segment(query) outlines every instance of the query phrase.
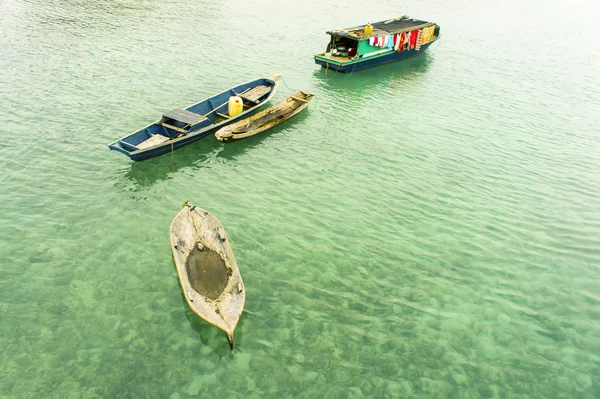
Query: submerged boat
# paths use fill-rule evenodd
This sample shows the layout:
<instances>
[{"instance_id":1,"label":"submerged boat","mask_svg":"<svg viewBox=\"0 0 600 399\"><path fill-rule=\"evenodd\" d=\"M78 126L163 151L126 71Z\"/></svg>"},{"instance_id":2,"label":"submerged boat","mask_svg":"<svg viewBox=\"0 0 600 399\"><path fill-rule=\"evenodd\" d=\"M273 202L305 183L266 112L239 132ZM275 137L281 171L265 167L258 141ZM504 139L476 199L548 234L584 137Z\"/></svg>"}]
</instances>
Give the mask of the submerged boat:
<instances>
[{"instance_id":1,"label":"submerged boat","mask_svg":"<svg viewBox=\"0 0 600 399\"><path fill-rule=\"evenodd\" d=\"M331 37L325 53L314 55L315 63L325 68L345 73L356 71L370 67L403 60L423 53L433 43L440 38L440 27L435 23L403 17L345 29L341 29L327 32Z\"/></svg>"},{"instance_id":2,"label":"submerged boat","mask_svg":"<svg viewBox=\"0 0 600 399\"><path fill-rule=\"evenodd\" d=\"M182 147L213 133L222 127L243 118L256 111L268 102L276 92L281 79L281 75L273 74L236 86L184 109L178 108L167 113L158 121L109 144L110 149L123 153L135 161L139 161L160 155ZM240 113L233 116L229 114L228 106L232 97L240 98L243 105Z\"/></svg>"},{"instance_id":3,"label":"submerged boat","mask_svg":"<svg viewBox=\"0 0 600 399\"><path fill-rule=\"evenodd\" d=\"M209 323L217 327L225 332L231 349L233 349L233 339L234 331L244 307L245 301L245 289L231 248L223 227L217 218L205 210L192 205L186 200L183 208L172 221L170 228L170 238L172 250L178 274L187 303L196 314Z\"/></svg>"},{"instance_id":4,"label":"submerged boat","mask_svg":"<svg viewBox=\"0 0 600 399\"><path fill-rule=\"evenodd\" d=\"M307 107L310 102L314 99L314 94L304 91L299 91L272 106L250 117L224 127L214 134L218 141L229 142L249 137L257 134L276 126L293 117Z\"/></svg>"}]
</instances>

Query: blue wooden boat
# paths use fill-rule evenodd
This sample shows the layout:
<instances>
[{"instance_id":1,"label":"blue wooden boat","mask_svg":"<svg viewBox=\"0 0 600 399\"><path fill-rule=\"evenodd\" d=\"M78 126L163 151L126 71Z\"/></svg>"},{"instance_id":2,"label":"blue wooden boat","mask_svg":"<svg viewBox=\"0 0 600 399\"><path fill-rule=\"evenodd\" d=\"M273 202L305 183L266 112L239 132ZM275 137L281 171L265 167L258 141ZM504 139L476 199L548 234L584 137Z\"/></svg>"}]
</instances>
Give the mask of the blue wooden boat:
<instances>
[{"instance_id":1,"label":"blue wooden boat","mask_svg":"<svg viewBox=\"0 0 600 399\"><path fill-rule=\"evenodd\" d=\"M344 73L348 73L375 66L403 60L421 54L440 37L440 27L435 23L403 17L345 29L341 29L327 32L331 38L325 53L314 55L315 63L323 67Z\"/></svg>"},{"instance_id":2,"label":"blue wooden boat","mask_svg":"<svg viewBox=\"0 0 600 399\"><path fill-rule=\"evenodd\" d=\"M237 86L183 109L175 109L163 115L160 120L109 144L110 149L123 153L135 161L139 161L173 151L211 134L228 124L244 118L256 111L268 102L274 95L281 80L281 75L273 74ZM228 115L228 104L231 96L239 96L243 101L243 112L233 117Z\"/></svg>"}]
</instances>

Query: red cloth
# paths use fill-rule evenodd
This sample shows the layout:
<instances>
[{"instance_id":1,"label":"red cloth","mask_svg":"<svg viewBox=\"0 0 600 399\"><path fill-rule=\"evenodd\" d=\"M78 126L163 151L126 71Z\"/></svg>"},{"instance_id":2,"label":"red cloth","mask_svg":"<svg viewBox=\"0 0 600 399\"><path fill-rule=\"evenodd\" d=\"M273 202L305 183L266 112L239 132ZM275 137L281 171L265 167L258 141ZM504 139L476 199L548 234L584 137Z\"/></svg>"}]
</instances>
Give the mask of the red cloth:
<instances>
[{"instance_id":1,"label":"red cloth","mask_svg":"<svg viewBox=\"0 0 600 399\"><path fill-rule=\"evenodd\" d=\"M402 32L400 36L400 42L399 46L398 51L399 52L403 51L403 47L405 42L406 36L405 32Z\"/></svg>"},{"instance_id":2,"label":"red cloth","mask_svg":"<svg viewBox=\"0 0 600 399\"><path fill-rule=\"evenodd\" d=\"M414 49L414 48L416 44L418 34L418 30L415 30L411 32L410 45L410 49Z\"/></svg>"}]
</instances>

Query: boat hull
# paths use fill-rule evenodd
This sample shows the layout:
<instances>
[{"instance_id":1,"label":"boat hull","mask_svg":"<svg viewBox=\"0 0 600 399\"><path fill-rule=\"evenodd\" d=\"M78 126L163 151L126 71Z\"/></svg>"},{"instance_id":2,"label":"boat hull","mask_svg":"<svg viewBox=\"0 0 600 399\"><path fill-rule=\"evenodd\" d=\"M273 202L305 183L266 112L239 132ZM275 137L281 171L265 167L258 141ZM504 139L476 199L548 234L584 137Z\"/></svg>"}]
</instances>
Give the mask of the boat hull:
<instances>
[{"instance_id":1,"label":"boat hull","mask_svg":"<svg viewBox=\"0 0 600 399\"><path fill-rule=\"evenodd\" d=\"M120 152L128 156L132 161L141 161L161 155L170 152L188 145L213 133L221 127L213 127L215 128L206 129L201 132L189 134L180 140L175 140L167 142L167 144L159 146L142 151L129 152L125 149L119 146L118 147L118 142L109 145L110 149Z\"/></svg>"},{"instance_id":2,"label":"boat hull","mask_svg":"<svg viewBox=\"0 0 600 399\"><path fill-rule=\"evenodd\" d=\"M226 333L231 349L233 349L233 338L235 328L243 311L245 302L245 290L241 276L227 236L222 225L216 217L205 210L190 204L187 200L183 208L172 221L170 229L170 238L173 255L184 296L189 306L198 316Z\"/></svg>"},{"instance_id":3,"label":"boat hull","mask_svg":"<svg viewBox=\"0 0 600 399\"><path fill-rule=\"evenodd\" d=\"M436 40L421 46L420 50L411 50L400 52L394 52L377 56L368 57L364 57L358 60L345 63L332 62L328 61L326 57L318 56L315 57L315 63L322 66L323 68L345 73L349 73L373 67L400 61L423 54L427 49Z\"/></svg>"}]
</instances>

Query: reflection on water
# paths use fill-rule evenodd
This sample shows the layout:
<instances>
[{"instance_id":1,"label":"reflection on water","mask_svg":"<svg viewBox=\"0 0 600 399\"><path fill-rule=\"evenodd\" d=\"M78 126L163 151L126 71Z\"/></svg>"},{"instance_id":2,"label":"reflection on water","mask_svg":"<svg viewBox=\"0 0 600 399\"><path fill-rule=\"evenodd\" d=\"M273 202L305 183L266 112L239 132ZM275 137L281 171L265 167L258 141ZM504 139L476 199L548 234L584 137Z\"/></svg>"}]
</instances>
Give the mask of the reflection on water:
<instances>
[{"instance_id":1,"label":"reflection on water","mask_svg":"<svg viewBox=\"0 0 600 399\"><path fill-rule=\"evenodd\" d=\"M176 174L186 167L199 168L211 163L222 146L211 134L203 139L182 148L169 153L140 162L131 162L129 169L126 171L122 178L117 179L115 186L125 191L138 191L147 189L153 186L158 182L166 181L171 175Z\"/></svg>"},{"instance_id":2,"label":"reflection on water","mask_svg":"<svg viewBox=\"0 0 600 399\"><path fill-rule=\"evenodd\" d=\"M285 140L285 135L297 132L297 129L289 129L299 126L304 123L306 119L310 117L310 106L291 119L275 127L251 137L224 145L222 149L217 153L217 157L231 161L253 149L258 147L271 138L275 138L278 140Z\"/></svg>"},{"instance_id":3,"label":"reflection on water","mask_svg":"<svg viewBox=\"0 0 600 399\"><path fill-rule=\"evenodd\" d=\"M321 70L310 57L320 50L325 29L353 19L364 3L289 2L284 6L265 1L249 2L127 0L91 2L80 0L0 0L0 85L4 139L0 152L3 161L3 264L0 268L1 397L60 397L179 397L242 398L327 397L426 398L536 397L594 398L598 397L598 315L600 225L597 177L600 155L591 133L600 122L590 111L600 100L589 65L600 65L598 54L584 41L561 37L547 20L577 24L580 37L597 37L598 2L573 2L580 12L568 13L555 2L453 4L453 14L439 20L449 34L420 57L347 74ZM255 137L225 145L210 136L174 152L138 164L108 149L106 144L154 120L164 111L196 102L235 84L278 69L285 73L277 98L287 96L286 86L314 91L316 100L296 118ZM168 226L186 198L214 211L226 226L248 293L232 355L224 333L193 314L179 287L168 238ZM522 20L529 21L522 37L545 37L532 50L528 41L509 39L523 29ZM428 10L445 8L440 0Z\"/></svg>"},{"instance_id":4,"label":"reflection on water","mask_svg":"<svg viewBox=\"0 0 600 399\"><path fill-rule=\"evenodd\" d=\"M179 281L178 286L180 289L180 296L183 310L188 321L191 327L197 335L203 345L209 348L211 352L217 354L218 358L232 357L234 353L230 348L227 340L226 335L223 331L207 322L194 313L189 306L186 300ZM243 340L243 326L246 315L244 310L241 315L234 333L234 346L241 347ZM176 267L173 262L173 268L175 273Z\"/></svg>"},{"instance_id":5,"label":"reflection on water","mask_svg":"<svg viewBox=\"0 0 600 399\"><path fill-rule=\"evenodd\" d=\"M422 78L424 74L428 71L433 63L433 55L426 52L421 55L406 60L384 65L363 70L350 74L344 74L322 68L317 70L313 73L313 77L316 81L315 85L320 89L336 94L347 92L351 92L355 98L370 91L374 88L379 87L385 88L396 82L400 81L404 84L412 83L414 81Z\"/></svg>"},{"instance_id":6,"label":"reflection on water","mask_svg":"<svg viewBox=\"0 0 600 399\"><path fill-rule=\"evenodd\" d=\"M135 192L145 190L152 187L157 183L165 181L187 167L197 169L213 165L222 161L231 161L251 150L278 133L285 134L284 131L303 123L309 116L309 110L306 109L295 117L273 128L252 137L228 144L224 144L216 140L212 134L194 143L170 153L139 162L133 162L124 170L118 171L123 176L116 180L115 186L124 191L131 191ZM288 133L293 134L295 130Z\"/></svg>"}]
</instances>

